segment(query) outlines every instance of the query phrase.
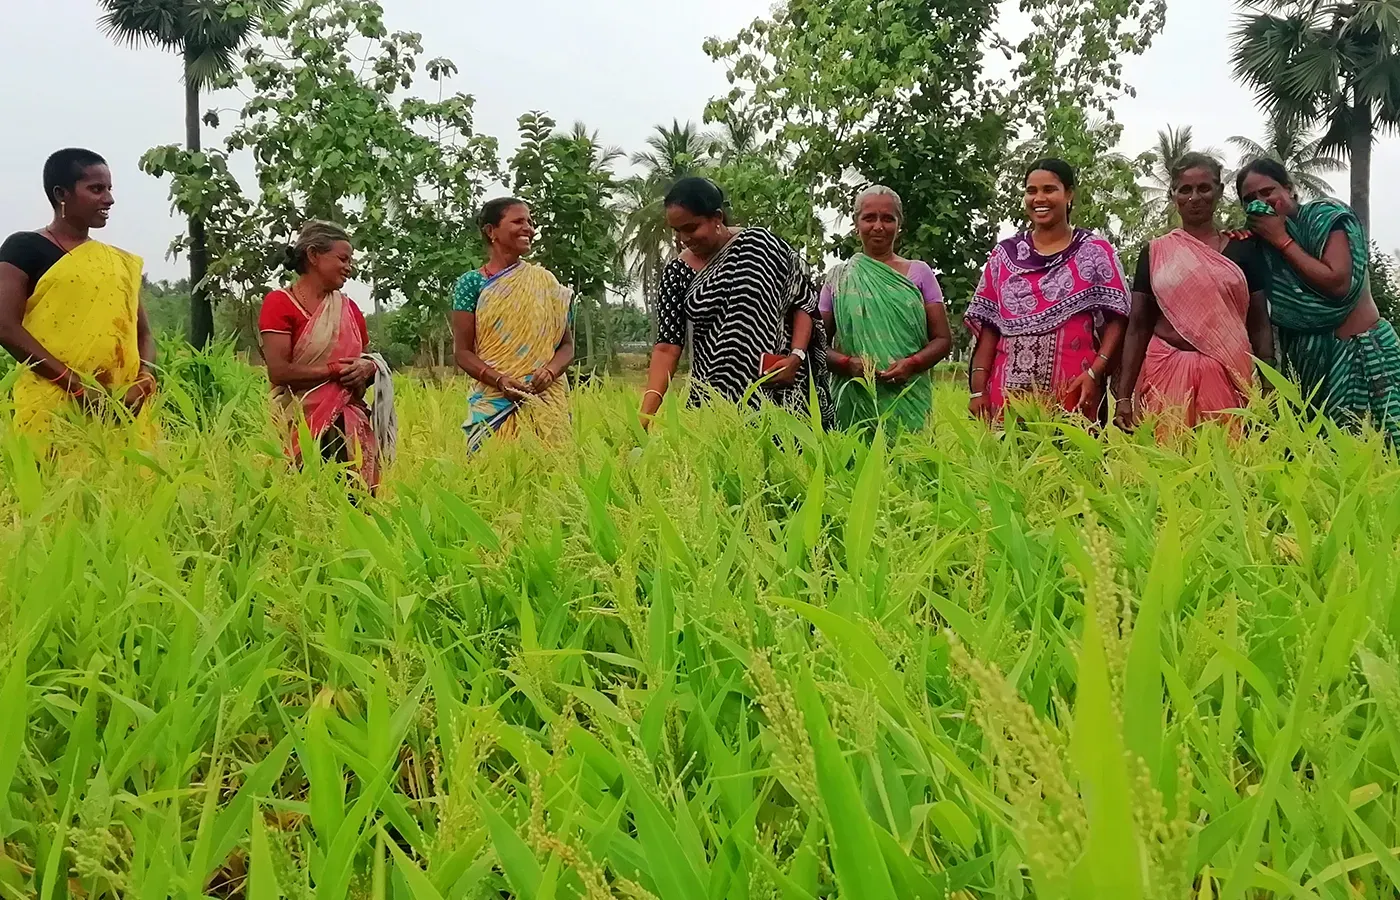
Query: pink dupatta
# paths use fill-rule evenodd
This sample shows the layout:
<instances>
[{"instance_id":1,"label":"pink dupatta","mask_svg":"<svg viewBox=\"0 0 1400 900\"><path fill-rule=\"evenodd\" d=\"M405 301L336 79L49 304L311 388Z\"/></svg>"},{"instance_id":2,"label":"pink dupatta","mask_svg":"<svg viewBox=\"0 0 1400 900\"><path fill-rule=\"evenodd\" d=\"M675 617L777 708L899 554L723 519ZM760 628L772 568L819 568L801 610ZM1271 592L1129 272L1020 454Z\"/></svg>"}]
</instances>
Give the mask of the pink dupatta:
<instances>
[{"instance_id":1,"label":"pink dupatta","mask_svg":"<svg viewBox=\"0 0 1400 900\"><path fill-rule=\"evenodd\" d=\"M299 414L304 417L311 436L318 440L338 421L342 422L347 449L361 477L372 492L379 484L378 446L372 428L368 409L361 397L356 397L338 382L331 379L299 395L285 387L275 386L272 392L273 408L289 437L291 450L296 459L301 460L299 441ZM326 298L314 314L308 314L309 324L292 348L292 361L300 365L324 367L334 360L359 358L366 348L347 298L338 291ZM293 296L292 302L305 312Z\"/></svg>"}]
</instances>

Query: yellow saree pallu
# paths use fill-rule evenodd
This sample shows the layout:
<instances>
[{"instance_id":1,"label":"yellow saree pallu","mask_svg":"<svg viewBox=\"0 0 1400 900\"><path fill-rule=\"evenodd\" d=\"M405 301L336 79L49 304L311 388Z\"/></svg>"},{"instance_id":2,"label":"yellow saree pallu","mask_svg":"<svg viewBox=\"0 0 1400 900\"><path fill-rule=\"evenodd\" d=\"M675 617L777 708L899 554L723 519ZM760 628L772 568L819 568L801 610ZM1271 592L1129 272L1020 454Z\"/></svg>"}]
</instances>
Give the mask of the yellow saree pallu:
<instances>
[{"instance_id":1,"label":"yellow saree pallu","mask_svg":"<svg viewBox=\"0 0 1400 900\"><path fill-rule=\"evenodd\" d=\"M572 294L546 268L524 261L494 279L481 290L476 310L477 354L498 372L528 383L533 373L551 360L568 332ZM469 417L464 426L472 452L493 435L508 439L529 432L550 445L565 442L570 432L567 378L563 375L542 393L516 403L505 397L496 386L477 382L469 401Z\"/></svg>"},{"instance_id":2,"label":"yellow saree pallu","mask_svg":"<svg viewBox=\"0 0 1400 900\"><path fill-rule=\"evenodd\" d=\"M22 324L33 337L77 375L105 386L117 399L139 378L141 363L137 333L137 324L142 268L141 258L91 239L66 254L39 279L26 306ZM14 387L15 425L18 431L40 439L49 435L55 415L75 403L65 390L27 371L20 376ZM150 435L149 403L139 420L146 437Z\"/></svg>"}]
</instances>

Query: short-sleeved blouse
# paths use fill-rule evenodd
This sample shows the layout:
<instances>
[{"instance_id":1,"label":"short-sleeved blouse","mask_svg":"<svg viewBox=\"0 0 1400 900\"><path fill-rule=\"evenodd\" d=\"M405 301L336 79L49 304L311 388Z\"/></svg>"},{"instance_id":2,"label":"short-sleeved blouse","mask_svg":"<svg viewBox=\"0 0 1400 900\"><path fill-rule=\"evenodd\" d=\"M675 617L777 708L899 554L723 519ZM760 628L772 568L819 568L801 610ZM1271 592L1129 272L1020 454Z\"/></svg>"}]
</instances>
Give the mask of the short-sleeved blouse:
<instances>
[{"instance_id":1,"label":"short-sleeved blouse","mask_svg":"<svg viewBox=\"0 0 1400 900\"><path fill-rule=\"evenodd\" d=\"M285 290L278 289L266 294L259 316L259 332L285 334L292 338L293 346L297 343L311 321L310 317L297 301ZM369 338L366 321L358 305L351 299L349 306L365 346L369 346Z\"/></svg>"},{"instance_id":2,"label":"short-sleeved blouse","mask_svg":"<svg viewBox=\"0 0 1400 900\"><path fill-rule=\"evenodd\" d=\"M926 262L916 260L911 262L909 270L906 277L919 291L924 300L925 306L943 305L944 297L941 287L933 270ZM818 307L821 313L834 312L834 288L829 282L822 286Z\"/></svg>"}]
</instances>

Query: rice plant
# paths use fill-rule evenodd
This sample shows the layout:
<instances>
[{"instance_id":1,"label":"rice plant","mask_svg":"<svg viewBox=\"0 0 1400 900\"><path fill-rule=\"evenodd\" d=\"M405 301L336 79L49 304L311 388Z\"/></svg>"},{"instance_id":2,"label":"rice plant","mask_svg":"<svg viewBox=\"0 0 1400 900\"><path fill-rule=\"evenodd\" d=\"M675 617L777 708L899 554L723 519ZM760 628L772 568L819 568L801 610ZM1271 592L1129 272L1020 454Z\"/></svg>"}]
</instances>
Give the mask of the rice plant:
<instances>
[{"instance_id":1,"label":"rice plant","mask_svg":"<svg viewBox=\"0 0 1400 900\"><path fill-rule=\"evenodd\" d=\"M649 436L636 425L634 391L598 384L575 394L575 443L561 452L522 443L466 458L460 429L465 385L400 384L402 447L382 498L353 497L333 466L290 467L267 424L260 375L224 359L166 379L162 442L151 448L77 422L63 428L54 457L40 459L0 424L0 897L482 898L1115 898L1393 897L1400 882L1400 616L1395 559L1400 471L1378 437L1344 435L1298 414L1296 395L1258 406L1242 438L1211 427L1162 447L1143 435L1092 435L1067 420L1030 413L998 434L966 419L956 387L938 387L936 419L922 436L820 434L787 413L668 407Z\"/></svg>"}]
</instances>

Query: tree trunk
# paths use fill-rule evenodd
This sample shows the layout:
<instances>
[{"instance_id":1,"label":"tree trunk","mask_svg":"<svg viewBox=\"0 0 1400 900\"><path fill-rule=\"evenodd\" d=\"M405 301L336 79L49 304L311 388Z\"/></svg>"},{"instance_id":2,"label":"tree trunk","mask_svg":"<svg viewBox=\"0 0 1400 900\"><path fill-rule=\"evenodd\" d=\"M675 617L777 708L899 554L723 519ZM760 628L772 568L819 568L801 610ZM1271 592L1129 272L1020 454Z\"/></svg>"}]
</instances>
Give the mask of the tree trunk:
<instances>
[{"instance_id":1,"label":"tree trunk","mask_svg":"<svg viewBox=\"0 0 1400 900\"><path fill-rule=\"evenodd\" d=\"M1369 238L1370 232L1370 196L1374 126L1370 103L1361 103L1354 107L1352 113L1352 125L1347 141L1350 166L1350 205Z\"/></svg>"},{"instance_id":2,"label":"tree trunk","mask_svg":"<svg viewBox=\"0 0 1400 900\"><path fill-rule=\"evenodd\" d=\"M206 349L211 342L214 332L213 311L207 286L203 284L208 268L207 236L203 219L198 216L191 216L189 223L190 247L190 283L191 297L190 344L197 349ZM200 96L198 85L192 78L187 64L185 78L186 146L192 153L201 150L201 129Z\"/></svg>"}]
</instances>

